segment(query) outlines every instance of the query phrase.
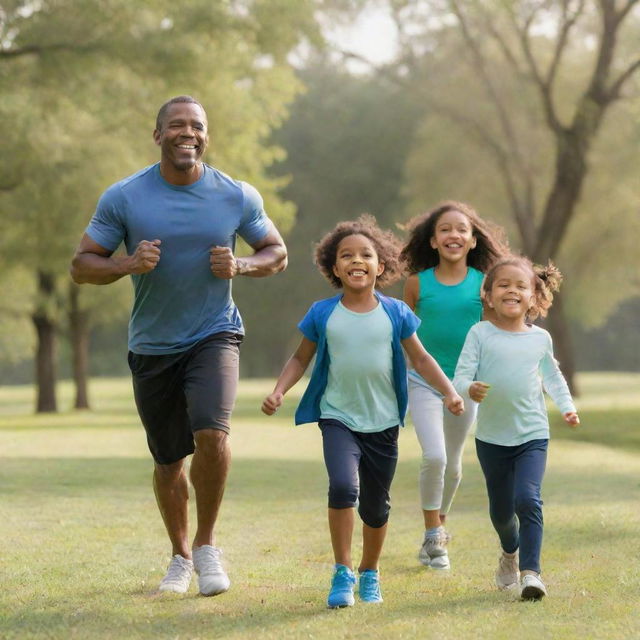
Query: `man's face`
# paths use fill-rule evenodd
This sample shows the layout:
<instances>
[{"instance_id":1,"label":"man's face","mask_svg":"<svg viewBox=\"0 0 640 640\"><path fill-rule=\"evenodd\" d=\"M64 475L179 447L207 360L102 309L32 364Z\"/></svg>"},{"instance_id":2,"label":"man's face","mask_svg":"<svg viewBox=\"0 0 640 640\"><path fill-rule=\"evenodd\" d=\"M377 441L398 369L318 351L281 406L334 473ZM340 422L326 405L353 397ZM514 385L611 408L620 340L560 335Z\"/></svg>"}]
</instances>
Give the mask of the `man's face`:
<instances>
[{"instance_id":1,"label":"man's face","mask_svg":"<svg viewBox=\"0 0 640 640\"><path fill-rule=\"evenodd\" d=\"M174 103L169 106L162 123L161 128L154 131L154 139L161 149L162 161L168 161L177 171L188 171L196 165L206 150L208 142L208 128L206 114L198 104L192 103Z\"/></svg>"}]
</instances>

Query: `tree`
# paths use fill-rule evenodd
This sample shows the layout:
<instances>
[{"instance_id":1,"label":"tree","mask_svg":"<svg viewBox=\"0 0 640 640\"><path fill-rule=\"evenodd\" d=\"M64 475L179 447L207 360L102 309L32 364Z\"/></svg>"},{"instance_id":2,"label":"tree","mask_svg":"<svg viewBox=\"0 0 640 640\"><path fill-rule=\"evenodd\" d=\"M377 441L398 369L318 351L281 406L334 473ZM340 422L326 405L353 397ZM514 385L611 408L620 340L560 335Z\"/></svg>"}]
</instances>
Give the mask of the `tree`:
<instances>
[{"instance_id":1,"label":"tree","mask_svg":"<svg viewBox=\"0 0 640 640\"><path fill-rule=\"evenodd\" d=\"M33 270L38 287L31 316L38 335L37 359L38 411L55 411L55 364L56 336L71 301L70 323L75 332L76 376L81 404L88 404L82 385L86 383L86 333L91 322L82 293L61 285L72 250L101 191L110 183L155 160L157 153L150 139L157 107L171 95L194 92L209 110L216 163L224 170L241 175L261 189L275 219L286 225L295 209L277 196L282 181L266 176L265 168L279 157L279 149L263 144L271 129L284 119L286 106L300 88L286 60L286 53L303 37L316 38L311 2L284 3L279 0L253 3L194 0L184 7L162 0L140 4L111 0L90 0L80 5L70 0L51 0L40 3L14 3L0 16L0 31L5 35L0 46L0 86L11 98L0 106L2 139L15 143L4 147L0 155L3 246L15 262ZM140 131L149 131L149 145L141 144Z\"/></svg>"},{"instance_id":2,"label":"tree","mask_svg":"<svg viewBox=\"0 0 640 640\"><path fill-rule=\"evenodd\" d=\"M568 231L583 212L581 199L590 169L589 163L607 113L624 97L640 67L637 51L638 0L568 0L552 3L542 0L485 0L429 2L389 0L388 6L398 28L400 53L396 62L381 72L410 89L420 91L430 117L445 119L460 132L456 139L486 164L486 157L491 158L508 207L510 225L521 249L537 262L557 261L567 242ZM565 374L573 387L574 362L562 296L557 296L548 321ZM462 155L460 145L449 145L453 151ZM424 182L425 176L413 177Z\"/></svg>"},{"instance_id":3,"label":"tree","mask_svg":"<svg viewBox=\"0 0 640 640\"><path fill-rule=\"evenodd\" d=\"M290 267L262 289L241 279L234 283L234 297L237 301L247 328L241 368L244 376L276 375L299 339L295 326L313 300L332 295L332 290L313 264L313 245L340 220L354 218L365 211L374 214L382 226L393 229L403 210L402 171L421 109L413 96L380 78L354 77L331 60L319 56L298 74L306 89L293 104L290 117L274 135L275 143L286 150L286 158L273 168L279 176L291 178L282 195L297 204L298 211L295 225L286 238Z\"/></svg>"}]
</instances>

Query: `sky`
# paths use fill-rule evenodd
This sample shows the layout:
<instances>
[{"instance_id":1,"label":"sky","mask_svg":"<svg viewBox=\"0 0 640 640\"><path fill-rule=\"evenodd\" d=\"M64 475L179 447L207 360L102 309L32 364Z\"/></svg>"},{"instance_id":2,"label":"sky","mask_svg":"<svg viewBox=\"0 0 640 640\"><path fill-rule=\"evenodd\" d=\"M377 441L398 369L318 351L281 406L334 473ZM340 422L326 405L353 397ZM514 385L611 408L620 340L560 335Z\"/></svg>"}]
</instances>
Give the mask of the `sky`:
<instances>
[{"instance_id":1,"label":"sky","mask_svg":"<svg viewBox=\"0 0 640 640\"><path fill-rule=\"evenodd\" d=\"M371 9L362 13L358 19L348 26L334 26L325 34L328 40L340 49L356 53L366 58L376 65L387 62L393 58L396 48L396 29L387 12L382 9ZM357 71L362 65L354 61L349 64L354 67L352 70Z\"/></svg>"}]
</instances>

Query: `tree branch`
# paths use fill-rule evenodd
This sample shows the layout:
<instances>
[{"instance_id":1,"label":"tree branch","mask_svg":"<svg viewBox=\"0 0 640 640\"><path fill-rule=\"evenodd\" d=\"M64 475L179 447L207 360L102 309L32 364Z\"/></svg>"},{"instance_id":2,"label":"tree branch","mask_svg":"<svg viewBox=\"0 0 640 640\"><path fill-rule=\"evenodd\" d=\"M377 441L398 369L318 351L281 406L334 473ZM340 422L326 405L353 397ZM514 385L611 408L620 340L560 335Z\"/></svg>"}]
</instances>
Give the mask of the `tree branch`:
<instances>
[{"instance_id":1,"label":"tree branch","mask_svg":"<svg viewBox=\"0 0 640 640\"><path fill-rule=\"evenodd\" d=\"M638 58L623 72L620 75L612 84L608 92L611 101L618 99L620 96L620 92L624 84L640 67L640 58Z\"/></svg>"},{"instance_id":2,"label":"tree branch","mask_svg":"<svg viewBox=\"0 0 640 640\"><path fill-rule=\"evenodd\" d=\"M81 52L88 51L95 48L95 47L87 45L82 45L67 43L57 43L59 44L43 45L25 45L25 46L12 49L0 49L0 58L14 58L32 54L39 55L51 51L77 51Z\"/></svg>"},{"instance_id":3,"label":"tree branch","mask_svg":"<svg viewBox=\"0 0 640 640\"><path fill-rule=\"evenodd\" d=\"M567 30L564 41L560 37L557 41L551 65L545 77L541 73L532 51L529 32L537 11L533 10L522 27L511 12L512 23L520 41L522 50L530 70L531 77L540 94L546 121L551 130L558 134L564 129L557 115L552 96L552 87L563 50L566 45Z\"/></svg>"}]
</instances>

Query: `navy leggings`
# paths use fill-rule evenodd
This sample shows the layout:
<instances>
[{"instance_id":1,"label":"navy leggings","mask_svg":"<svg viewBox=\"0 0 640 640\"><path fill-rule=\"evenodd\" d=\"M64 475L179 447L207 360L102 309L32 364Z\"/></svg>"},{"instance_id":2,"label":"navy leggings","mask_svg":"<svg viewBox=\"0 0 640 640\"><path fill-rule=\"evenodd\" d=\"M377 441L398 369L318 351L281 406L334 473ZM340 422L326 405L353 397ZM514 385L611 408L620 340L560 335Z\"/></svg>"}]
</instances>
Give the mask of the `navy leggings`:
<instances>
[{"instance_id":1,"label":"navy leggings","mask_svg":"<svg viewBox=\"0 0 640 640\"><path fill-rule=\"evenodd\" d=\"M329 479L328 506L335 509L351 508L358 505L358 513L365 524L373 528L379 528L387 524L390 508L390 496L389 491L396 469L398 454L398 426L392 427L380 432L368 433L355 432L336 419L321 419L318 424L322 432L324 457Z\"/></svg>"},{"instance_id":2,"label":"navy leggings","mask_svg":"<svg viewBox=\"0 0 640 640\"><path fill-rule=\"evenodd\" d=\"M486 480L491 521L499 537L502 548L506 553L511 553L519 549L519 570L530 570L540 573L540 557L543 534L543 521L541 491L541 486L546 464L548 439L537 439L515 446L503 446L487 443L476 439L476 449L480 464Z\"/></svg>"}]
</instances>

